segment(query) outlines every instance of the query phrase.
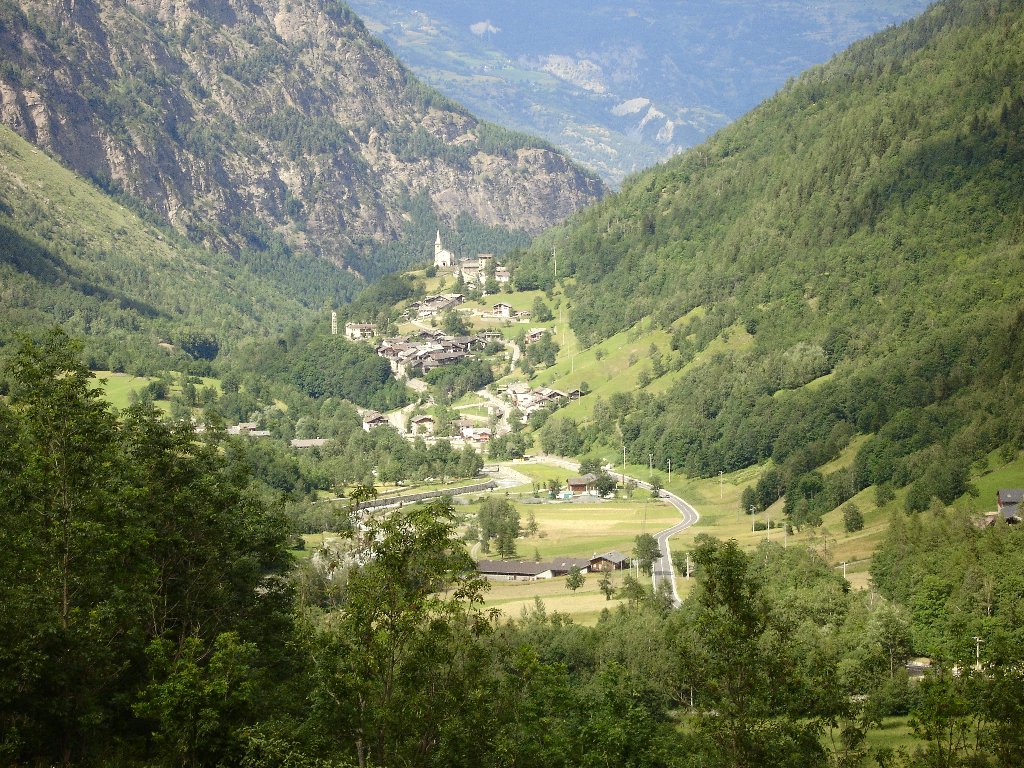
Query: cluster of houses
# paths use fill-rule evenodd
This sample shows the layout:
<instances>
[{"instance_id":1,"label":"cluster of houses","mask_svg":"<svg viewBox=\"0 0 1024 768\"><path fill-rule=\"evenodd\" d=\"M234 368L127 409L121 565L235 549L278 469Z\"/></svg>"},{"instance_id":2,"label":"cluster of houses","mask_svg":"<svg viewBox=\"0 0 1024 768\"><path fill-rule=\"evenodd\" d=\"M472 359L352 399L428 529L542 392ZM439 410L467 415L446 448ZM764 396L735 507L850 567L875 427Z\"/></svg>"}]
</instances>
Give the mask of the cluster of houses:
<instances>
[{"instance_id":1,"label":"cluster of houses","mask_svg":"<svg viewBox=\"0 0 1024 768\"><path fill-rule=\"evenodd\" d=\"M403 312L404 317L411 319L415 318L420 319L433 317L466 302L466 295L459 293L429 294L421 300L411 302Z\"/></svg>"},{"instance_id":2,"label":"cluster of houses","mask_svg":"<svg viewBox=\"0 0 1024 768\"><path fill-rule=\"evenodd\" d=\"M468 259L457 260L454 254L443 246L438 229L434 247L434 266L438 269L457 271L465 284L483 286L486 282L489 275L493 274L494 280L500 285L507 285L511 279L511 274L507 267L497 263L493 254L485 253L478 254L476 259Z\"/></svg>"},{"instance_id":3,"label":"cluster of houses","mask_svg":"<svg viewBox=\"0 0 1024 768\"><path fill-rule=\"evenodd\" d=\"M484 445L491 440L492 432L490 428L481 426L471 420L458 420L454 425L459 436L468 444ZM411 418L408 423L410 435L427 438L435 436L436 430L436 419L428 414L421 414ZM392 422L384 415L373 410L364 412L362 419L362 429L367 432L385 426L393 426Z\"/></svg>"},{"instance_id":4,"label":"cluster of houses","mask_svg":"<svg viewBox=\"0 0 1024 768\"><path fill-rule=\"evenodd\" d=\"M450 336L439 330L424 330L415 336L386 338L377 346L377 354L387 360L396 376L404 376L408 378L427 373L437 367L463 361L468 358L473 350L481 349L486 345L486 341L478 335L468 336Z\"/></svg>"},{"instance_id":5,"label":"cluster of houses","mask_svg":"<svg viewBox=\"0 0 1024 768\"><path fill-rule=\"evenodd\" d=\"M582 392L578 388L566 392L546 387L531 388L527 383L510 383L503 390L508 401L526 417L539 410L568 401L578 400L582 396Z\"/></svg>"},{"instance_id":6,"label":"cluster of houses","mask_svg":"<svg viewBox=\"0 0 1024 768\"><path fill-rule=\"evenodd\" d=\"M574 567L583 572L608 572L629 569L631 560L619 551L612 551L596 555L590 558L568 557L559 557L546 562L483 560L477 562L477 570L484 577L493 580L518 581L531 581L567 575Z\"/></svg>"}]
</instances>

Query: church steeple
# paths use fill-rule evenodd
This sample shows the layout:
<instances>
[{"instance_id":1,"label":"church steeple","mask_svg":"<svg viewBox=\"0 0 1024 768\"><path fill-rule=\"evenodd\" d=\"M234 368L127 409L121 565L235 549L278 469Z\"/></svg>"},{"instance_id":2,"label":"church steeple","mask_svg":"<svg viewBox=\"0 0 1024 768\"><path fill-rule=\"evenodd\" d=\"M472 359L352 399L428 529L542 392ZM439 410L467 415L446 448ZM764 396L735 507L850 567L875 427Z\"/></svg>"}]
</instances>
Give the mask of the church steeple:
<instances>
[{"instance_id":1,"label":"church steeple","mask_svg":"<svg viewBox=\"0 0 1024 768\"><path fill-rule=\"evenodd\" d=\"M439 229L438 229L434 247L434 266L440 268L450 268L454 266L455 258L451 252L444 248L442 243Z\"/></svg>"}]
</instances>

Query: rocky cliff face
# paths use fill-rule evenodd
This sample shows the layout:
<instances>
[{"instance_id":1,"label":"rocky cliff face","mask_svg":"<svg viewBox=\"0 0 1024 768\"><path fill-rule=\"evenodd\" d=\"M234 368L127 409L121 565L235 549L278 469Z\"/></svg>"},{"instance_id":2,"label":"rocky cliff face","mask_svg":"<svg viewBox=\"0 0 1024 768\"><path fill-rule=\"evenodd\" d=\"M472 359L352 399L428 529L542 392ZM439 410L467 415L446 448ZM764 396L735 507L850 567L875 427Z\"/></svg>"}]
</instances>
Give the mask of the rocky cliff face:
<instances>
[{"instance_id":1,"label":"rocky cliff face","mask_svg":"<svg viewBox=\"0 0 1024 768\"><path fill-rule=\"evenodd\" d=\"M412 200L427 194L441 220L451 222L464 213L482 223L535 233L598 198L605 191L601 183L546 145L480 122L459 106L419 83L342 3L332 0L25 0L0 0L0 120L29 140L53 153L78 172L144 202L159 216L196 239L221 247L267 249L278 243L360 269L371 263L375 246L400 236Z\"/></svg>"}]
</instances>

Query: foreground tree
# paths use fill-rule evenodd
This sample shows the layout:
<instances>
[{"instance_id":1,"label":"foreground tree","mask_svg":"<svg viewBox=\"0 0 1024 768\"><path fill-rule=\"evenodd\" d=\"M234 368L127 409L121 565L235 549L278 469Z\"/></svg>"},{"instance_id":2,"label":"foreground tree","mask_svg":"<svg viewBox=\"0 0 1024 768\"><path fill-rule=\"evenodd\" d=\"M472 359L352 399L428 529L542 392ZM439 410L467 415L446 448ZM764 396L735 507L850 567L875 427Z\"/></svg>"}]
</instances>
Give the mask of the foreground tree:
<instances>
[{"instance_id":1,"label":"foreground tree","mask_svg":"<svg viewBox=\"0 0 1024 768\"><path fill-rule=\"evenodd\" d=\"M0 539L6 555L0 562L0 631L4 644L0 683L0 753L12 762L74 762L88 755L108 754L113 741L161 732L172 722L153 709L132 711L143 690L162 685L183 658L192 657L200 667L209 665L218 636L230 632L244 647L272 653L290 630L290 590L279 576L289 567L283 522L247 492L245 474L227 464L212 432L209 443L196 440L189 426L168 426L152 407L135 406L119 421L102 400L75 347L62 332L54 331L38 342L26 342L16 355L9 405L0 403L0 431L6 446L0 465ZM219 762L230 745L210 740L202 761ZM155 759L161 749L158 738L151 746ZM187 732L181 715L173 727Z\"/></svg>"},{"instance_id":2,"label":"foreground tree","mask_svg":"<svg viewBox=\"0 0 1024 768\"><path fill-rule=\"evenodd\" d=\"M312 703L317 725L337 735L340 747L354 756L360 766L420 763L429 758L449 717L455 718L460 710L457 700L465 680L476 668L467 658L476 648L472 638L488 630L487 616L479 609L486 584L478 575L462 543L455 538L454 512L450 499L443 498L428 505L396 510L383 519L372 521L362 549L347 572L342 608L310 626L309 658L315 669Z\"/></svg>"},{"instance_id":3,"label":"foreground tree","mask_svg":"<svg viewBox=\"0 0 1024 768\"><path fill-rule=\"evenodd\" d=\"M825 754L820 743L821 721L814 713L828 710L827 702L818 700L816 710L809 709L813 697L805 688L811 681L788 672L794 665L794 647L788 626L776 621L764 593L763 583L735 540L723 542L699 534L692 558L698 569L698 587L683 616L691 628L693 663L690 669L699 710L698 727L700 734L709 740L722 765L740 767L796 765L808 766L825 765ZM818 699L828 698L827 692L821 691Z\"/></svg>"},{"instance_id":4,"label":"foreground tree","mask_svg":"<svg viewBox=\"0 0 1024 768\"><path fill-rule=\"evenodd\" d=\"M574 592L584 585L586 578L583 572L579 567L574 565L567 576L565 584L566 588Z\"/></svg>"}]
</instances>

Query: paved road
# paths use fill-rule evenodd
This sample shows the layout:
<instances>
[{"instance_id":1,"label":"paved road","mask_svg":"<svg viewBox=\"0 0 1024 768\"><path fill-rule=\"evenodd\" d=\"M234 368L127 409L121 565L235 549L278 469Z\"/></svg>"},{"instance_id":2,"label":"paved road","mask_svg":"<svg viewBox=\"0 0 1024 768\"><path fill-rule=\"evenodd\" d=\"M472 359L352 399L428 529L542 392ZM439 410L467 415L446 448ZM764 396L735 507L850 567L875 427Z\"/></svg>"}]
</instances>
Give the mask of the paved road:
<instances>
[{"instance_id":1,"label":"paved road","mask_svg":"<svg viewBox=\"0 0 1024 768\"><path fill-rule=\"evenodd\" d=\"M676 495L666 491L662 491L662 496L670 501L683 516L683 521L655 535L661 556L653 565L652 578L655 590L658 589L659 580L667 578L671 587L674 605L679 606L681 602L676 585L669 543L670 537L695 524L699 519L699 514L690 504Z\"/></svg>"},{"instance_id":2,"label":"paved road","mask_svg":"<svg viewBox=\"0 0 1024 768\"><path fill-rule=\"evenodd\" d=\"M681 522L655 534L661 556L652 566L652 579L654 590L658 589L659 582L664 579L668 579L671 589L674 603L677 607L681 602L676 585L670 550L669 540L672 536L693 525L699 520L699 514L692 505L673 493L663 490L660 495L666 499L679 511L683 518ZM548 463L573 471L578 471L579 464L560 457L541 455L536 458L538 463ZM630 478L640 487L649 489L650 485L646 482L618 473L623 483Z\"/></svg>"}]
</instances>

